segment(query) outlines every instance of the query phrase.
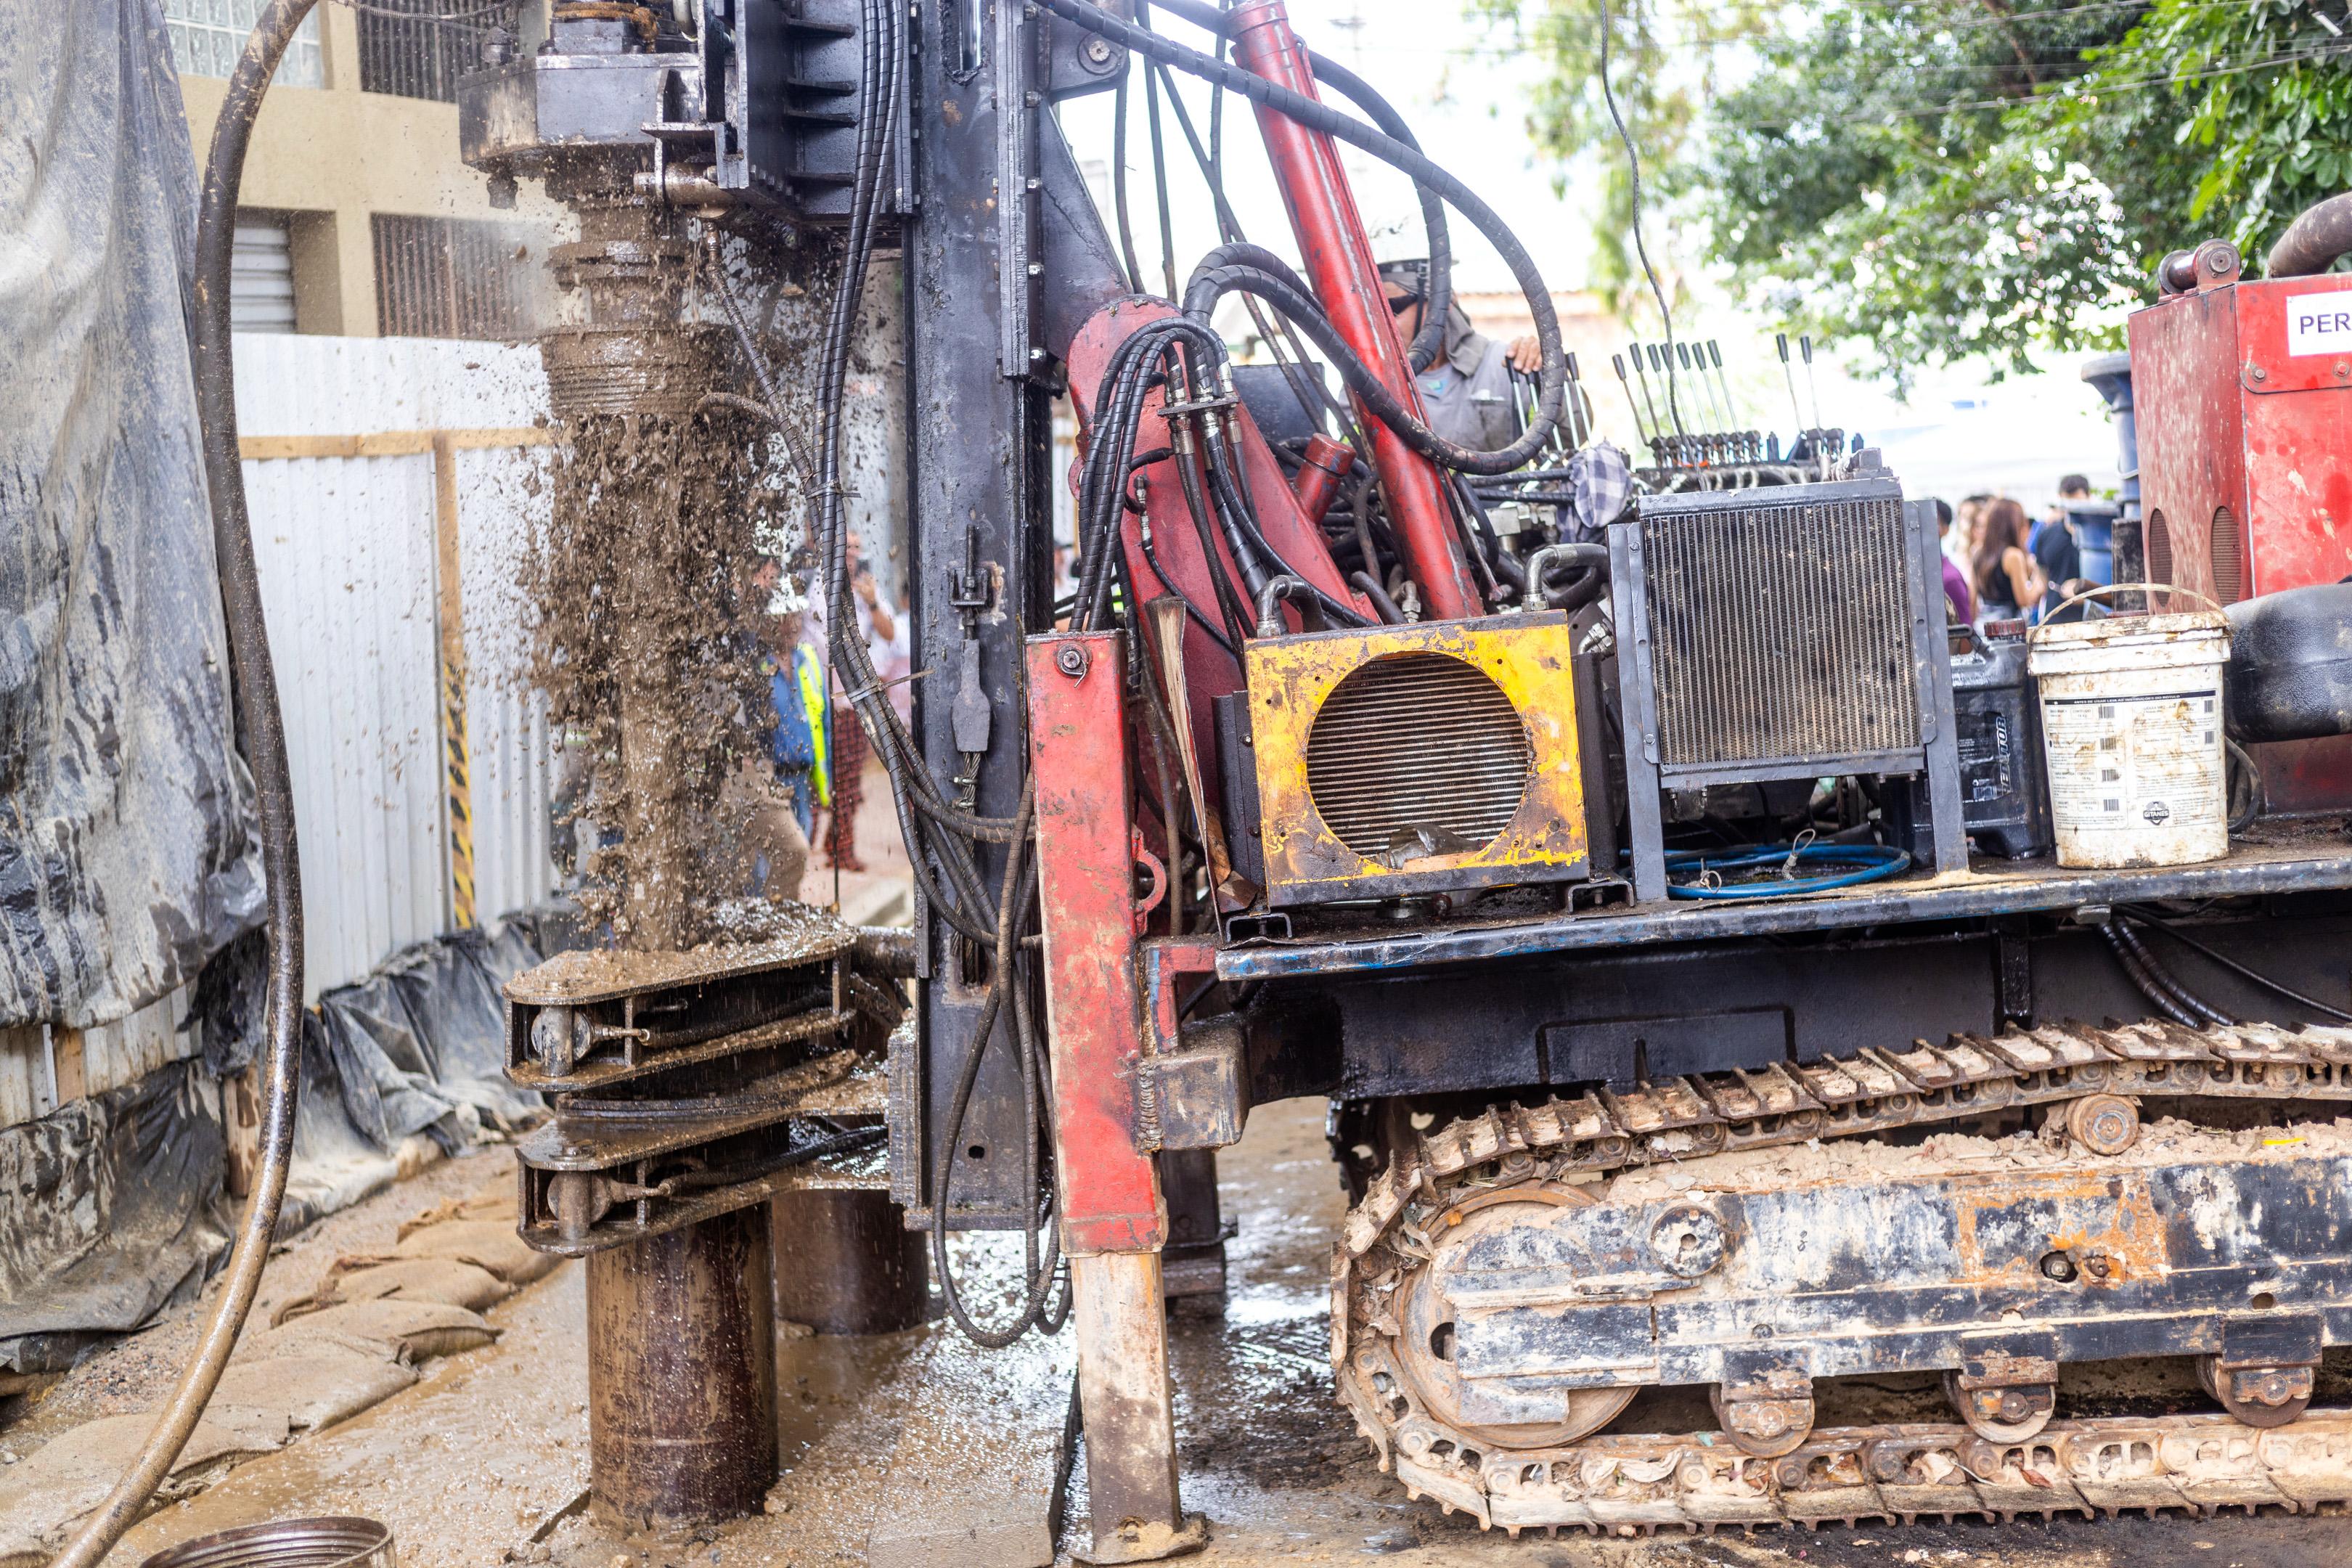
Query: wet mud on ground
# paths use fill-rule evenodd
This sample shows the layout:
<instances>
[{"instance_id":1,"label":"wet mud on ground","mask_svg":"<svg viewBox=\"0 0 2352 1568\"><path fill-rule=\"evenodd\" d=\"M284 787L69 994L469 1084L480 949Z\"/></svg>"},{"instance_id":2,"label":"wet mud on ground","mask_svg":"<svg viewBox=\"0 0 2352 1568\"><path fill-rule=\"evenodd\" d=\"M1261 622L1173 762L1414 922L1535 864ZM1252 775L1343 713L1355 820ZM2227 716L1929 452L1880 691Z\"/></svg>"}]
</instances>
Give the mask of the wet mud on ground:
<instances>
[{"instance_id":1,"label":"wet mud on ground","mask_svg":"<svg viewBox=\"0 0 2352 1568\"><path fill-rule=\"evenodd\" d=\"M902 1512L939 1506L940 1477L969 1476L970 1455L1047 1429L1068 1395L1067 1339L992 1355L972 1350L943 1324L860 1342L786 1333L779 1344L782 1477L765 1516L688 1536L635 1537L578 1511L587 1476L582 1272L570 1265L486 1314L507 1331L499 1344L435 1363L417 1385L351 1422L241 1468L212 1491L146 1521L110 1562L131 1565L160 1546L256 1518L351 1510L383 1519L394 1528L404 1568L542 1561L576 1568L697 1568L707 1563L824 1568L869 1561L867 1547ZM1222 1170L1225 1212L1239 1222L1223 1309L1181 1305L1172 1332L1180 1444L1188 1506L1208 1513L1215 1531L1204 1565L1386 1561L1403 1565L1629 1568L1691 1564L1930 1565L1934 1568L2332 1568L2352 1559L2352 1521L2339 1515L1943 1526L1647 1540L1509 1538L1409 1500L1376 1466L1328 1392L1324 1258L1342 1202L1323 1142L1319 1104L1262 1107ZM1902 1386L1848 1391L1855 1418L1877 1418L1926 1394ZM1060 1562L1086 1542L1084 1455L1073 1472ZM1655 1428L1682 1414L1660 1401L1634 1404L1624 1420Z\"/></svg>"}]
</instances>

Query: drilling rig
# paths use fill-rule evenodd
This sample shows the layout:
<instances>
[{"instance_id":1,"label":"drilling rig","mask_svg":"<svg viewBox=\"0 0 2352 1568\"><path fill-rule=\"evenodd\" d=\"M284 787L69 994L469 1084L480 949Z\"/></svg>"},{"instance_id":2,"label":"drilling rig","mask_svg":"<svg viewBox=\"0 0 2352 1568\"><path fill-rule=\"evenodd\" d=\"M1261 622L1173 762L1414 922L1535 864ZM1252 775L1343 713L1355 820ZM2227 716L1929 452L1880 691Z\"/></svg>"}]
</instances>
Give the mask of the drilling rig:
<instances>
[{"instance_id":1,"label":"drilling rig","mask_svg":"<svg viewBox=\"0 0 2352 1568\"><path fill-rule=\"evenodd\" d=\"M1930 516L1872 450L1821 427L1766 442L1686 344L1637 353L1654 459L1599 516L1579 510L1591 420L1536 260L1474 188L1426 158L1392 107L1295 34L1280 0L693 0L676 5L556 0L543 47L498 52L461 92L466 156L497 179L540 178L581 214L583 238L560 257L581 306L544 352L566 417L683 419L726 380L736 413L782 426L778 384L815 388L806 508L816 593L852 626L838 451L843 355L872 256L898 252L905 294L915 719L900 721L856 637L835 638L835 677L888 773L918 893L911 942L833 930L641 972L525 975L510 992L517 1079L574 1098L524 1156L525 1237L596 1258L591 1321L642 1372L660 1320L740 1373L729 1419L758 1419L756 1304L714 1311L677 1277L745 1268L752 1240L697 1240L812 1166L887 1147L866 1178L924 1236L949 1310L983 1343L1075 1326L1097 1562L1148 1560L1197 1545L1174 1447L1164 1299L1178 1274L1216 1273L1213 1158L1270 1101L1322 1097L1353 1205L1332 1249L1331 1365L1341 1405L1406 1488L1486 1527L1620 1530L2352 1501L2352 1412L2315 1406L2325 1352L2352 1338L2351 1133L2349 773L2299 764L2296 816L2263 811L2253 747L2316 743L2352 728L2330 654L2291 632L2342 620L2344 353L2332 254L2291 256L2258 282L2210 245L2164 263L2164 297L2134 323L2152 581L2223 605L2121 604L2091 628L2097 647L2242 646L2261 608L2288 654L2174 660L2164 680L2060 712L2028 687L2022 626L1953 642ZM1302 265L1223 232L1171 298L1156 293L1087 192L1056 106L1178 72L1252 106ZM1523 289L1541 353L1506 446L1467 448L1432 429L1416 378L1442 346L1454 224L1468 223ZM668 1515L750 1507L760 1447L698 1431L700 1476L646 1479L661 1413L599 1402L598 1495ZM697 256L822 255L834 310L810 363L773 367ZM1426 223L1423 327L1401 335L1340 154L1344 145L1410 177ZM2066 1368L2192 1356L2213 1407L2161 1415L2070 1407ZM946 1246L953 1230L1022 1232L1027 1268L1009 1318L966 1306ZM1838 1384L1897 1373L1942 1378L1948 1422L1839 1425ZM1049 410L1066 393L1080 424L1075 584L1058 578L1050 521ZM1278 323L1279 368L1237 365L1212 319L1229 295ZM1704 1390L1712 1416L1661 1431L1643 1394ZM2226 451L2231 496L2197 489Z\"/></svg>"}]
</instances>

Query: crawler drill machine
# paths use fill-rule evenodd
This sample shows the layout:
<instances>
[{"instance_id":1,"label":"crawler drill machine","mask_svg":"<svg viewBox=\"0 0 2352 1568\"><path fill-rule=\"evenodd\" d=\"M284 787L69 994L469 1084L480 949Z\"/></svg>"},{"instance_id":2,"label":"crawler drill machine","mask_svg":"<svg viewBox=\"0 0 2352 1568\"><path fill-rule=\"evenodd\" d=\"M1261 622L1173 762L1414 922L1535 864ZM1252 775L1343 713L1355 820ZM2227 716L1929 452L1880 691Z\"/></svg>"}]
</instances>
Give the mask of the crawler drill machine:
<instances>
[{"instance_id":1,"label":"crawler drill machine","mask_svg":"<svg viewBox=\"0 0 2352 1568\"><path fill-rule=\"evenodd\" d=\"M1341 1405L1412 1493L1491 1527L1613 1530L2352 1501L2352 1410L2326 1409L2326 1352L2352 1338L2352 1042L2350 771L2332 640L2347 570L2347 280L2313 238L2252 281L2225 245L2172 257L2131 335L2147 501L2146 588L2094 602L2098 638L2233 640L2238 653L2063 718L2036 697L2021 626L1948 630L1932 520L1873 451L1821 428L1766 442L1686 342L1639 355L1652 450L1630 473L1595 443L1543 278L1500 214L1423 154L1390 105L1295 36L1280 0L695 0L674 6L556 0L544 45L496 58L464 88L467 154L497 176L543 175L583 209L605 274L685 261L711 231L735 247L836 246L843 300L814 374L837 446L840 340L877 247L903 258L915 719L901 722L857 639L835 637L835 675L887 770L918 886L913 1011L887 1045L887 1181L965 1329L991 1342L1075 1323L1097 1562L1169 1556L1201 1538L1179 1499L1163 1297L1219 1279L1213 1159L1262 1103L1323 1098L1351 1207L1331 1251L1331 1364ZM1066 100L1183 74L1254 112L1303 265L1225 232L1163 298L1090 196L1056 112ZM1513 270L1542 349L1507 446L1470 450L1431 428L1418 385L1447 321L1452 226L1470 225ZM1425 213L1424 327L1402 341L1341 160L1344 146L1409 176ZM2159 1415L2075 1402L2069 1367L2189 1357L2210 1399ZM1009 1315L965 1306L944 1243L956 1228L1024 1232L1028 1275ZM649 390L685 363L627 321L579 328L563 363ZM818 591L852 625L837 453L821 450L810 491ZM1842 1426L1843 1380L1941 1377L1948 1418ZM1277 363L1237 365L1216 322L1234 296ZM1080 432L1071 472L1048 468L1053 399L1067 393ZM672 1189L646 1164L617 1213L655 1214ZM1075 490L1075 550L1056 557L1051 489ZM2262 773L2294 781L2297 816L2263 811ZM2096 851L2166 827L2170 850Z\"/></svg>"}]
</instances>

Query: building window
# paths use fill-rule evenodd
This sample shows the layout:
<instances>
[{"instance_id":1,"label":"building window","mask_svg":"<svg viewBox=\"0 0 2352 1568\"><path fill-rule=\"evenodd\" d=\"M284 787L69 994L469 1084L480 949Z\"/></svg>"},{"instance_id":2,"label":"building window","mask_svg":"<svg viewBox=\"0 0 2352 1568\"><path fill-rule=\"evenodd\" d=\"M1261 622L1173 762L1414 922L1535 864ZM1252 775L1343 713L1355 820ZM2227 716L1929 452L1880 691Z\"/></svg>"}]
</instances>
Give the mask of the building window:
<instances>
[{"instance_id":1,"label":"building window","mask_svg":"<svg viewBox=\"0 0 2352 1568\"><path fill-rule=\"evenodd\" d=\"M162 0L174 67L181 76L228 78L267 0ZM272 82L275 86L322 88L324 80L316 13L299 28Z\"/></svg>"},{"instance_id":2,"label":"building window","mask_svg":"<svg viewBox=\"0 0 2352 1568\"><path fill-rule=\"evenodd\" d=\"M454 103L458 78L479 68L484 37L495 26L515 27L517 5L509 0L372 0L373 8L356 13L361 88L366 91ZM390 13L414 13L415 20Z\"/></svg>"},{"instance_id":3,"label":"building window","mask_svg":"<svg viewBox=\"0 0 2352 1568\"><path fill-rule=\"evenodd\" d=\"M231 322L233 331L289 333L298 331L290 226L287 218L281 215L240 208L235 225L231 265Z\"/></svg>"},{"instance_id":4,"label":"building window","mask_svg":"<svg viewBox=\"0 0 2352 1568\"><path fill-rule=\"evenodd\" d=\"M377 289L378 329L381 335L512 340L537 332L548 317L542 232L528 225L383 214L372 216Z\"/></svg>"}]
</instances>

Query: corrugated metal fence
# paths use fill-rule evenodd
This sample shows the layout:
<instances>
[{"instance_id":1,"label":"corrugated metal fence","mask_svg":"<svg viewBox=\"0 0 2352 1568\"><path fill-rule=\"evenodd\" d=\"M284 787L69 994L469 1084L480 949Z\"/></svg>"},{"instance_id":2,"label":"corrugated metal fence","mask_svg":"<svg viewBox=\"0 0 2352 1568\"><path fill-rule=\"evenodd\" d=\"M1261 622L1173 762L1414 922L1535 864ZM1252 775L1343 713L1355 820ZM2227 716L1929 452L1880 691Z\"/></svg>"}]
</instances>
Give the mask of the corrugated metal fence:
<instances>
[{"instance_id":1,"label":"corrugated metal fence","mask_svg":"<svg viewBox=\"0 0 2352 1568\"><path fill-rule=\"evenodd\" d=\"M489 921L544 898L555 880L548 848L549 740L542 709L526 685L528 631L518 583L523 552L546 516L545 386L535 350L487 342L255 335L236 340L238 407L258 563L289 737L302 858L310 994L360 978L396 948L460 925Z\"/></svg>"}]
</instances>

